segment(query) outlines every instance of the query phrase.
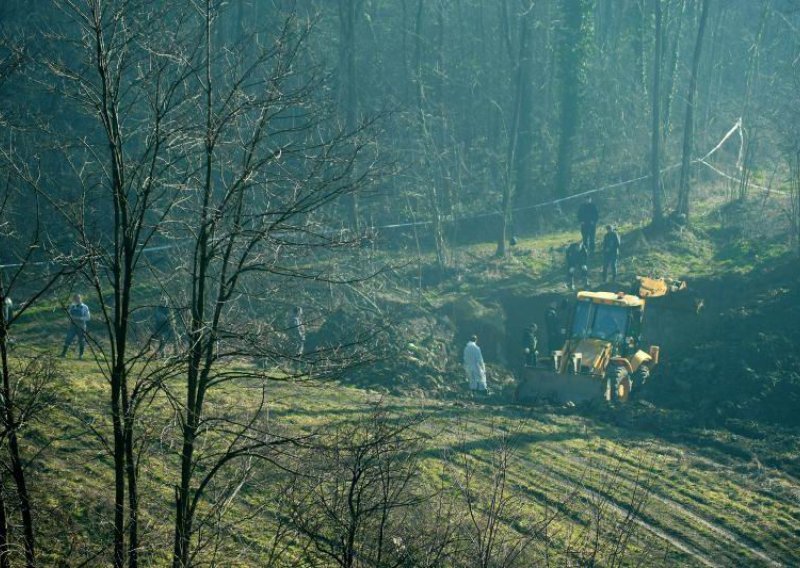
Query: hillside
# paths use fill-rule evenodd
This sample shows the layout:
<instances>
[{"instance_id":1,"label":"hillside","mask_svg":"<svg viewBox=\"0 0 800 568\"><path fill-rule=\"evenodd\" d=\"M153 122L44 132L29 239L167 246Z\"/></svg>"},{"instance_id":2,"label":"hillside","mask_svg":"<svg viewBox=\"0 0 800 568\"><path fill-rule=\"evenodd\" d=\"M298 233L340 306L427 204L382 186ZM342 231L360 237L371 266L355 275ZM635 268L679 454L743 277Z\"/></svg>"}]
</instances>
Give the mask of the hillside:
<instances>
[{"instance_id":1,"label":"hillside","mask_svg":"<svg viewBox=\"0 0 800 568\"><path fill-rule=\"evenodd\" d=\"M795 258L786 251L780 230L725 225L724 210L711 191L705 213L693 226L654 237L633 224L624 226L621 280L646 271L687 279L691 309L672 312L652 308L650 334L662 347L663 361L646 396L614 409L601 405L519 407L511 402L521 331L531 320L540 322L547 304L570 295L561 279L561 248L578 235L570 230L521 238L507 259L494 259L491 245L471 245L457 250L458 268L452 275L414 291L414 270L395 271L396 285L375 297L388 319L380 361L332 381L303 380L231 383L208 400L213 415L246 417L265 398L264 429L277 437L311 436L308 441L237 468L214 486L225 506L210 510L230 539L218 542L211 533L198 553L204 562L226 566L289 565L308 562L308 535L290 522L299 505L291 497L307 487L306 500L322 489L286 472L301 463L339 474L349 461L330 460L325 443L348 431L346 444L390 425L407 425L415 443L394 441L408 468L410 497L392 528L399 539L391 550L411 565L443 535L442 526L430 528L430 541L401 553L398 547L420 530L418 515L431 515L436 502L448 510L446 525L452 529L448 565L459 565L470 554L475 527L497 524L498 550L517 550L517 566L551 557L557 565L591 557L606 565L660 564L670 566L793 565L800 549L800 455L794 442L798 433L798 279ZM94 361L56 361L34 418L23 431L23 447L37 449L26 458L48 565L104 565L109 552L98 544L108 541L112 505L103 498L113 481L108 444L107 386ZM157 392L139 419L142 521L148 544L141 554L152 566L165 563L169 546L172 483L179 447L170 399ZM59 313L45 305L17 326L14 358L19 365L59 344ZM460 350L467 335L477 332L481 338L494 394L482 401L469 398L459 364ZM344 312L315 328L312 344L360 314ZM317 538L333 538L337 531L315 525ZM493 513L491 497L502 494L503 507ZM472 506L478 512L478 526L465 521ZM254 366L254 361L233 360L230 369ZM304 514L323 514L304 499ZM359 538L368 539L370 524L364 523ZM592 265L591 280L598 280L597 266Z\"/></svg>"}]
</instances>

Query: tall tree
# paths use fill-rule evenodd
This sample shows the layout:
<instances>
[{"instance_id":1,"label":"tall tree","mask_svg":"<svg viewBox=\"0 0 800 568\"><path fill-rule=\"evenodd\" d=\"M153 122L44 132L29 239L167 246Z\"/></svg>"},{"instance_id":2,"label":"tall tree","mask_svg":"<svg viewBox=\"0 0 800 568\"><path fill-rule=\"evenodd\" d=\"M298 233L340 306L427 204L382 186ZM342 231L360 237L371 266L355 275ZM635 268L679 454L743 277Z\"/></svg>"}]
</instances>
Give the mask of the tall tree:
<instances>
[{"instance_id":1,"label":"tall tree","mask_svg":"<svg viewBox=\"0 0 800 568\"><path fill-rule=\"evenodd\" d=\"M418 127L420 163L425 166L421 170L427 174L418 183L425 188L425 203L429 208L430 222L439 271L445 270L449 263L449 248L445 234L442 211L442 200L443 186L447 181L446 168L444 164L445 126L441 124L444 120L444 105L442 100L443 90L443 82L440 76L433 81L437 88L429 89L423 62L424 25L425 21L424 0L419 0L417 7L415 21L414 72L414 84L416 88L416 105L415 122ZM439 38L437 54L441 60L442 55L444 31L444 24L441 8L438 12L438 22ZM429 90L440 99L441 105L431 104ZM431 125L431 119L439 119L438 137L435 127Z\"/></svg>"},{"instance_id":2,"label":"tall tree","mask_svg":"<svg viewBox=\"0 0 800 568\"><path fill-rule=\"evenodd\" d=\"M690 212L690 184L692 160L694 144L695 101L697 94L697 82L703 42L709 10L710 0L701 0L701 12L695 44L690 79L687 96L686 111L684 128L683 145L678 201L676 212L688 221Z\"/></svg>"},{"instance_id":3,"label":"tall tree","mask_svg":"<svg viewBox=\"0 0 800 568\"><path fill-rule=\"evenodd\" d=\"M662 0L653 0L655 19L655 44L653 82L653 87L651 92L652 112L651 152L650 175L652 198L652 216L651 223L654 228L660 228L663 224L662 192L661 183L661 129L662 125L661 116L661 83L662 61L662 42L663 38L662 29Z\"/></svg>"},{"instance_id":4,"label":"tall tree","mask_svg":"<svg viewBox=\"0 0 800 568\"><path fill-rule=\"evenodd\" d=\"M590 44L591 1L587 0L560 0L560 20L558 47L558 78L560 93L559 141L556 168L555 188L558 194L567 195L571 193L572 185L572 169L575 150L576 137L580 123L581 99L586 81L586 67Z\"/></svg>"},{"instance_id":5,"label":"tall tree","mask_svg":"<svg viewBox=\"0 0 800 568\"><path fill-rule=\"evenodd\" d=\"M339 65L340 71L339 84L339 93L340 109L344 116L346 129L352 132L356 129L358 118L358 80L356 60L357 48L356 24L358 20L358 16L363 0L338 0L340 29L339 50ZM353 193L349 196L350 208L350 228L360 234L359 206L357 194Z\"/></svg>"},{"instance_id":6,"label":"tall tree","mask_svg":"<svg viewBox=\"0 0 800 568\"><path fill-rule=\"evenodd\" d=\"M669 50L670 57L664 92L663 125L663 137L665 144L672 127L671 118L676 79L678 72L681 53L683 23L685 19L687 0L679 0L679 10L675 17L676 21L672 44ZM665 25L665 37L667 34L666 29Z\"/></svg>"},{"instance_id":7,"label":"tall tree","mask_svg":"<svg viewBox=\"0 0 800 568\"><path fill-rule=\"evenodd\" d=\"M529 25L529 17L526 12L519 17L520 30L519 35L519 47L516 59L516 68L515 93L513 99L513 108L507 149L506 164L502 196L500 231L498 237L496 255L500 257L505 256L509 227L511 220L511 205L516 191L520 191L520 187L524 180L524 174L531 147L530 136L530 130L522 131L524 122L529 126L530 114L529 110L530 100L529 92L531 88L529 71L530 57L528 45Z\"/></svg>"},{"instance_id":8,"label":"tall tree","mask_svg":"<svg viewBox=\"0 0 800 568\"><path fill-rule=\"evenodd\" d=\"M161 236L163 225L177 200L178 187L166 182L177 161L176 149L185 143L182 116L186 101L178 89L185 87L186 72L172 55L175 46L184 44L181 7L144 3L89 1L80 4L65 0L58 3L71 22L52 35L58 47L45 62L46 80L63 98L65 108L89 120L77 121L74 134L83 138L77 147L53 123L48 134L58 141L63 161L71 165L71 180L81 190L77 201L92 204L89 208L74 208L68 197L52 194L48 198L70 228L75 242L88 254L84 275L93 292L105 333L99 337L90 336L90 349L109 383L109 409L113 433L114 501L113 566L135 568L140 560L139 522L138 459L136 452L137 411L163 377L161 368L154 369L146 350L134 344L134 314L141 309L134 295L152 266L146 256L147 247Z\"/></svg>"},{"instance_id":9,"label":"tall tree","mask_svg":"<svg viewBox=\"0 0 800 568\"><path fill-rule=\"evenodd\" d=\"M200 133L185 149L186 172L178 185L189 188L175 220L185 231L177 245L185 262L176 269L185 297L188 341L182 357L181 382L166 387L179 420L179 467L174 486L175 499L172 568L193 566L199 528L206 522L201 516L221 473L246 459L273 459L270 449L293 441L271 431L264 412L265 380L275 376L272 368L231 372L226 362L232 357L265 358L298 365L308 360L304 353L276 343L270 328L247 318L247 307L254 302L280 312L279 305L300 304L302 283L310 289L319 283L349 283L334 251L346 251L355 244L331 229L344 202L376 173L373 169L359 172L356 165L362 154L364 129L353 131L336 119L335 104L326 98L327 85L303 64L310 25L293 10L277 10L273 17L281 23L272 28L267 47L257 46L220 61L218 54L231 52L230 44L213 45L217 3L206 0L197 23L203 30L198 53L185 46L202 87L201 95L193 100L195 121L187 124L186 131ZM237 414L221 413L212 402L221 387L252 387L252 383L261 384L261 402ZM326 363L336 368L336 357L359 343L351 338L336 345ZM272 326L287 334L286 325L275 321Z\"/></svg>"}]
</instances>

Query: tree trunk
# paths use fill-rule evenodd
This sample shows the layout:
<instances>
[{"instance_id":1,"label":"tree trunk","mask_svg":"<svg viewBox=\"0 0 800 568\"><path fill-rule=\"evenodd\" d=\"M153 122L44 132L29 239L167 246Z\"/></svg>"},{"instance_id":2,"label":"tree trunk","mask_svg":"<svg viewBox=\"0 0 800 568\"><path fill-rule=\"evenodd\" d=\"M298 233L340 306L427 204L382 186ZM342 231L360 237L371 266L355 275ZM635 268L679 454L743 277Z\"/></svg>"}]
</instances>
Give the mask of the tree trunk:
<instances>
[{"instance_id":1,"label":"tree trunk","mask_svg":"<svg viewBox=\"0 0 800 568\"><path fill-rule=\"evenodd\" d=\"M525 46L520 51L521 79L521 85L517 137L514 165L515 182L513 203L518 207L529 205L533 202L533 152L535 132L534 123L533 86L534 64L534 42L530 35L530 22L533 16L529 14L523 16L520 25L522 34L526 35ZM515 228L519 229L518 223Z\"/></svg>"},{"instance_id":2,"label":"tree trunk","mask_svg":"<svg viewBox=\"0 0 800 568\"><path fill-rule=\"evenodd\" d=\"M654 0L655 16L655 47L653 87L651 95L652 101L652 126L651 149L651 173L652 195L652 226L657 229L663 225L663 213L661 195L661 177L660 173L661 155L661 150L660 146L661 138L660 128L661 124L660 108L661 96L662 25L662 19L661 0Z\"/></svg>"},{"instance_id":3,"label":"tree trunk","mask_svg":"<svg viewBox=\"0 0 800 568\"><path fill-rule=\"evenodd\" d=\"M134 449L134 416L128 400L126 387L123 391L123 407L125 414L123 422L125 450L126 475L128 487L129 524L128 529L129 540L128 545L128 568L136 568L138 564L138 550L139 546L138 531L138 496L137 467Z\"/></svg>"},{"instance_id":4,"label":"tree trunk","mask_svg":"<svg viewBox=\"0 0 800 568\"><path fill-rule=\"evenodd\" d=\"M113 450L115 489L113 564L115 568L122 568L125 564L125 552L124 535L125 528L126 440L123 423L125 416L123 392L127 390L127 367L125 359L127 343L127 332L132 280L132 265L136 246L131 244L131 226L128 207L128 197L125 192L124 163L118 113L119 109L115 81L108 60L108 50L104 33L102 7L98 4L92 4L91 10L96 54L96 69L102 91L99 112L109 147L109 159L114 219L113 261L112 274L114 281L114 312L109 327L112 337L112 367L110 375L111 391L111 408L114 445ZM98 297L103 297L99 279L94 278L95 286ZM129 527L136 534L136 512L131 514L134 521Z\"/></svg>"},{"instance_id":5,"label":"tree trunk","mask_svg":"<svg viewBox=\"0 0 800 568\"><path fill-rule=\"evenodd\" d=\"M430 188L426 196L431 208L431 224L438 267L442 274L449 264L449 253L442 220L440 197L437 184L446 182L439 159L435 164L433 156L437 154L437 148L442 142L443 135L439 141L435 140L428 126L426 115L426 103L425 86L422 65L422 47L424 16L424 0L420 0L417 7L415 26L414 68L417 106L417 118L422 142L423 162L431 177ZM441 85L437 90L441 97Z\"/></svg>"},{"instance_id":6,"label":"tree trunk","mask_svg":"<svg viewBox=\"0 0 800 568\"><path fill-rule=\"evenodd\" d=\"M9 556L8 526L5 502L4 493L5 490L4 475L2 471L0 471L0 568L11 568Z\"/></svg>"},{"instance_id":7,"label":"tree trunk","mask_svg":"<svg viewBox=\"0 0 800 568\"><path fill-rule=\"evenodd\" d=\"M114 369L111 375L111 394L112 422L114 442L113 457L114 461L115 491L114 532L113 562L114 568L121 568L125 565L124 542L125 492L125 439L121 413L121 379L119 369Z\"/></svg>"},{"instance_id":8,"label":"tree trunk","mask_svg":"<svg viewBox=\"0 0 800 568\"><path fill-rule=\"evenodd\" d=\"M690 202L689 198L690 190L691 164L694 147L694 123L695 101L697 93L697 79L705 31L709 8L710 0L702 0L702 8L694 50L690 80L687 97L687 102L683 142L683 148L677 212L688 222L690 211Z\"/></svg>"},{"instance_id":9,"label":"tree trunk","mask_svg":"<svg viewBox=\"0 0 800 568\"><path fill-rule=\"evenodd\" d=\"M678 16L677 28L675 32L674 42L671 51L671 55L664 97L663 127L662 136L665 144L671 130L671 113L675 87L675 81L679 65L682 29L685 15L687 0L681 0L680 10Z\"/></svg>"},{"instance_id":10,"label":"tree trunk","mask_svg":"<svg viewBox=\"0 0 800 568\"><path fill-rule=\"evenodd\" d=\"M35 544L31 500L27 487L26 478L17 435L18 424L14 409L14 397L10 382L10 372L8 358L8 335L7 324L4 313L0 318L0 364L2 364L2 402L3 422L7 433L8 447L11 464L11 474L14 481L19 502L23 526L23 544L25 555L25 563L27 568L32 568L36 566ZM6 294L2 279L0 279L0 309L4 304Z\"/></svg>"},{"instance_id":11,"label":"tree trunk","mask_svg":"<svg viewBox=\"0 0 800 568\"><path fill-rule=\"evenodd\" d=\"M563 19L559 49L560 53L559 68L561 95L560 122L560 133L556 169L555 189L558 195L567 195L571 194L572 176L572 163L574 156L575 138L578 130L581 92L584 79L584 67L588 49L587 40L584 36L584 21L587 9L585 0L561 0L561 15Z\"/></svg>"},{"instance_id":12,"label":"tree trunk","mask_svg":"<svg viewBox=\"0 0 800 568\"><path fill-rule=\"evenodd\" d=\"M340 30L340 78L341 84L339 96L340 100L340 106L344 112L345 120L345 127L348 132L355 131L357 122L358 102L356 56L356 0L339 0ZM359 206L357 192L352 192L349 197L350 203L350 227L356 235L360 235Z\"/></svg>"},{"instance_id":13,"label":"tree trunk","mask_svg":"<svg viewBox=\"0 0 800 568\"><path fill-rule=\"evenodd\" d=\"M506 159L506 173L503 187L501 228L498 238L496 256L503 257L506 253L506 244L508 237L508 229L511 222L511 205L516 184L521 183L518 175L515 180L515 166L519 149L520 126L523 102L525 98L524 92L528 87L525 83L527 77L525 72L527 67L526 57L527 41L528 32L527 17L523 16L520 22L520 42L517 63L516 86L514 100L514 105Z\"/></svg>"},{"instance_id":14,"label":"tree trunk","mask_svg":"<svg viewBox=\"0 0 800 568\"><path fill-rule=\"evenodd\" d=\"M189 332L190 346L187 378L186 415L182 430L181 473L179 485L176 489L176 505L172 568L188 568L189 564L193 517L191 486L195 443L197 434L202 403L200 372L205 336L205 307L207 292L207 278L211 224L213 223L211 201L214 184L212 167L214 162L213 81L211 66L212 48L212 25L211 0L206 0L204 16L205 20L205 116L204 179L202 207L200 212L199 231L195 247L192 271L191 324Z\"/></svg>"}]
</instances>

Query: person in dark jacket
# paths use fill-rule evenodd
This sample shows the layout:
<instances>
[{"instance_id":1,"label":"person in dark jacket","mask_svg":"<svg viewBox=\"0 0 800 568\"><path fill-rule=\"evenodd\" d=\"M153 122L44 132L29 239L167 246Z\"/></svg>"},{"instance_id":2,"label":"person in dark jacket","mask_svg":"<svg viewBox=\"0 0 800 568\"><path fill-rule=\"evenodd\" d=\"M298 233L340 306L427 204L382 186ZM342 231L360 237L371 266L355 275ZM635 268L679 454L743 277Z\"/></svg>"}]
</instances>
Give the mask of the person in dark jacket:
<instances>
[{"instance_id":1,"label":"person in dark jacket","mask_svg":"<svg viewBox=\"0 0 800 568\"><path fill-rule=\"evenodd\" d=\"M618 258L621 242L620 237L615 228L611 225L607 225L605 234L602 245L603 257L603 270L602 275L604 283L607 279L607 273L609 266L611 269L612 282L616 282Z\"/></svg>"},{"instance_id":2,"label":"person in dark jacket","mask_svg":"<svg viewBox=\"0 0 800 568\"><path fill-rule=\"evenodd\" d=\"M588 278L588 255L586 247L581 243L571 243L567 249L566 254L567 274L569 288L575 290L575 279L576 273L582 280L585 287L589 287Z\"/></svg>"},{"instance_id":3,"label":"person in dark jacket","mask_svg":"<svg viewBox=\"0 0 800 568\"><path fill-rule=\"evenodd\" d=\"M550 353L563 347L563 341L561 331L561 325L556 302L552 302L549 306L545 314L545 319L548 343L548 349Z\"/></svg>"},{"instance_id":4,"label":"person in dark jacket","mask_svg":"<svg viewBox=\"0 0 800 568\"><path fill-rule=\"evenodd\" d=\"M534 323L533 323L524 330L522 341L524 367L534 367L537 365L538 355L538 326Z\"/></svg>"},{"instance_id":5,"label":"person in dark jacket","mask_svg":"<svg viewBox=\"0 0 800 568\"><path fill-rule=\"evenodd\" d=\"M589 196L584 203L582 203L578 210L577 215L580 225L583 245L590 253L594 254L595 248L596 232L596 228L599 217L599 213L597 207L593 202L593 198Z\"/></svg>"},{"instance_id":6,"label":"person in dark jacket","mask_svg":"<svg viewBox=\"0 0 800 568\"><path fill-rule=\"evenodd\" d=\"M160 305L155 306L153 313L153 329L152 331L153 337L157 342L157 356L163 356L167 345L171 345L175 354L178 350L176 328L174 318L167 299L164 299Z\"/></svg>"}]
</instances>

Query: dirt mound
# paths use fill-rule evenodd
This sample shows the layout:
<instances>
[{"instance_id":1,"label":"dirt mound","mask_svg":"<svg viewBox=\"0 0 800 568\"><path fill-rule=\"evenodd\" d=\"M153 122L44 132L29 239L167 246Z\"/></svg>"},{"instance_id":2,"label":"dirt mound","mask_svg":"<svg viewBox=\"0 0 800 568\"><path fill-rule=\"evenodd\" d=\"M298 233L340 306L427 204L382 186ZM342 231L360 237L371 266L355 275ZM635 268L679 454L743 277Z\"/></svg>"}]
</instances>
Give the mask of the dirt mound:
<instances>
[{"instance_id":1,"label":"dirt mound","mask_svg":"<svg viewBox=\"0 0 800 568\"><path fill-rule=\"evenodd\" d=\"M698 287L707 288L705 313L669 347L679 355L669 358L662 370L662 379L655 390L656 401L676 407L694 408L698 415L710 420L729 418L749 418L796 426L800 424L797 408L800 403L800 330L795 322L800 321L800 289L795 261L791 260L768 271L749 276L699 283Z\"/></svg>"},{"instance_id":2,"label":"dirt mound","mask_svg":"<svg viewBox=\"0 0 800 568\"><path fill-rule=\"evenodd\" d=\"M346 341L353 342L354 336L362 342L359 347L371 364L358 366L346 372L341 380L359 387L398 394L428 396L434 392L447 391L453 381L452 375L453 344L455 331L451 322L435 313L434 309L415 303L406 303L385 299L374 311L366 312L355 305L344 305L322 323L312 338L312 345L322 347L334 345Z\"/></svg>"}]
</instances>

